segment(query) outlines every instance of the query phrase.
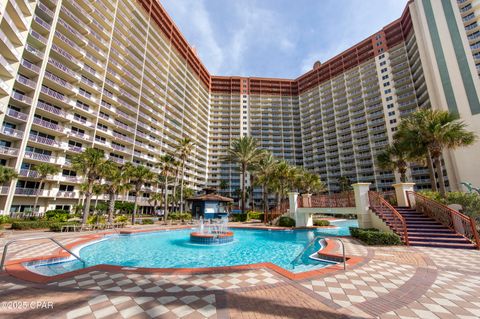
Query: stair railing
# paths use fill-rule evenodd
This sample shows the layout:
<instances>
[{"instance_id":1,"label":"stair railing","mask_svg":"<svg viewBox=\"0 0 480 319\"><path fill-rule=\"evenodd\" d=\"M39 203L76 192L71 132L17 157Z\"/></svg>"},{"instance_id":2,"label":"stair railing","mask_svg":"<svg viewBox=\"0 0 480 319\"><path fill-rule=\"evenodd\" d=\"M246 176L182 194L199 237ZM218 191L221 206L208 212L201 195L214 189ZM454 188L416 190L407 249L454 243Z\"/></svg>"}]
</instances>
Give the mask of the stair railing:
<instances>
[{"instance_id":1,"label":"stair railing","mask_svg":"<svg viewBox=\"0 0 480 319\"><path fill-rule=\"evenodd\" d=\"M390 228L396 233L400 236L405 245L409 246L409 241L407 227L405 219L399 212L378 193L373 191L369 191L368 195L369 199L370 207L374 213L387 222Z\"/></svg>"},{"instance_id":2,"label":"stair railing","mask_svg":"<svg viewBox=\"0 0 480 319\"><path fill-rule=\"evenodd\" d=\"M431 199L418 193L410 191L407 191L407 196L410 207L415 209L419 212L425 214L469 240L475 244L477 249L480 249L480 238L476 226L475 219L459 212L445 205Z\"/></svg>"}]
</instances>

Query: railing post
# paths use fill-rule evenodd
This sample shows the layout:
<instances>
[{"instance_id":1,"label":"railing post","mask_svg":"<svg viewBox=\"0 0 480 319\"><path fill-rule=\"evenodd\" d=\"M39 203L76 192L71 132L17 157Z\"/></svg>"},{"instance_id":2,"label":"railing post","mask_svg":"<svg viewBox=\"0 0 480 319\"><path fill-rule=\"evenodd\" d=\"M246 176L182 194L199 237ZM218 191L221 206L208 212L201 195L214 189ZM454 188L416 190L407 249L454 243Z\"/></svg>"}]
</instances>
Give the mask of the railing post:
<instances>
[{"instance_id":1,"label":"railing post","mask_svg":"<svg viewBox=\"0 0 480 319\"><path fill-rule=\"evenodd\" d=\"M352 185L354 189L355 200L355 204L359 227L364 228L371 228L371 221L368 214L369 206L369 201L368 194L370 186L370 183L357 183Z\"/></svg>"},{"instance_id":2,"label":"railing post","mask_svg":"<svg viewBox=\"0 0 480 319\"><path fill-rule=\"evenodd\" d=\"M402 207L409 207L409 203L408 196L407 192L413 192L415 183L398 183L392 185L394 188L397 201L397 206Z\"/></svg>"}]
</instances>

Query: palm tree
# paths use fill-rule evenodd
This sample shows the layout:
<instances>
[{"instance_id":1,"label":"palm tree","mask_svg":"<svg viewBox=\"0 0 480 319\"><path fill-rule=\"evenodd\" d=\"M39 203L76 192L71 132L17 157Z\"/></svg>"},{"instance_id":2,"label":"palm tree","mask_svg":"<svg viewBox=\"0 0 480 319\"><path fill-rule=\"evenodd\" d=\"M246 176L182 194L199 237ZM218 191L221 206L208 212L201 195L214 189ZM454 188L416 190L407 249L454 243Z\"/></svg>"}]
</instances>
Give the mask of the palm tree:
<instances>
[{"instance_id":1,"label":"palm tree","mask_svg":"<svg viewBox=\"0 0 480 319\"><path fill-rule=\"evenodd\" d=\"M160 175L161 175L163 179L164 193L164 198L163 202L164 206L164 219L166 222L168 215L168 184L169 186L168 180L174 172L175 168L175 159L172 155L168 154L164 154L166 155L161 156L159 160L160 167L161 171Z\"/></svg>"},{"instance_id":2,"label":"palm tree","mask_svg":"<svg viewBox=\"0 0 480 319\"><path fill-rule=\"evenodd\" d=\"M130 182L132 185L135 193L135 197L134 208L132 215L132 225L135 225L135 217L137 210L139 197L143 194L142 188L144 184L154 179L155 175L150 169L141 165L133 167L129 172Z\"/></svg>"},{"instance_id":3,"label":"palm tree","mask_svg":"<svg viewBox=\"0 0 480 319\"><path fill-rule=\"evenodd\" d=\"M151 194L149 200L150 204L153 203L154 214L157 210L157 207L161 205L163 200L163 194L158 192L154 192L156 193Z\"/></svg>"},{"instance_id":4,"label":"palm tree","mask_svg":"<svg viewBox=\"0 0 480 319\"><path fill-rule=\"evenodd\" d=\"M291 183L292 176L293 174L293 170L292 166L288 163L283 160L276 165L274 175L274 180L272 181L272 185L275 190L277 194L277 204L279 207L283 198L284 200L285 195L288 191L288 187Z\"/></svg>"},{"instance_id":5,"label":"palm tree","mask_svg":"<svg viewBox=\"0 0 480 319\"><path fill-rule=\"evenodd\" d=\"M271 152L266 152L260 160L257 165L257 175L256 184L260 185L262 188L263 203L264 221L266 223L267 216L268 210L268 191L274 177L275 168L277 163Z\"/></svg>"},{"instance_id":6,"label":"palm tree","mask_svg":"<svg viewBox=\"0 0 480 319\"><path fill-rule=\"evenodd\" d=\"M97 210L97 208L99 196L103 194L104 193L104 189L103 185L99 184L94 184L93 188L92 193L95 197L94 208L94 210Z\"/></svg>"},{"instance_id":7,"label":"palm tree","mask_svg":"<svg viewBox=\"0 0 480 319\"><path fill-rule=\"evenodd\" d=\"M221 180L219 185L219 189L223 191L229 188L229 186L228 181L224 180Z\"/></svg>"},{"instance_id":8,"label":"palm tree","mask_svg":"<svg viewBox=\"0 0 480 319\"><path fill-rule=\"evenodd\" d=\"M404 139L408 136L407 144L416 147L423 146L425 149L417 149L417 153L429 154L434 162L440 188L440 192L442 196L446 196L446 190L441 161L441 157L444 150L449 149L453 149L474 144L477 138L476 134L467 130L467 125L462 121L460 121L458 116L447 111L427 109L420 109L411 115L411 120L406 122L404 125L400 124L400 133L396 136ZM419 140L411 140L416 137ZM411 151L415 152L415 148Z\"/></svg>"},{"instance_id":9,"label":"palm tree","mask_svg":"<svg viewBox=\"0 0 480 319\"><path fill-rule=\"evenodd\" d=\"M408 166L408 162L418 161L418 156L413 154L409 149L409 145L405 144L400 141L396 140L377 156L377 163L380 168L386 170L391 170L389 171L397 170L401 177L401 182L406 182L407 178L406 174Z\"/></svg>"},{"instance_id":10,"label":"palm tree","mask_svg":"<svg viewBox=\"0 0 480 319\"><path fill-rule=\"evenodd\" d=\"M82 223L86 225L90 209L91 199L93 191L93 186L98 179L100 179L102 166L106 160L103 152L104 151L92 148L87 148L85 151L72 157L72 166L75 171L79 174L84 176L87 188L85 192L85 204L83 210L83 214Z\"/></svg>"},{"instance_id":11,"label":"palm tree","mask_svg":"<svg viewBox=\"0 0 480 319\"><path fill-rule=\"evenodd\" d=\"M108 211L108 222L111 223L113 222L113 217L115 209L115 205L116 197L118 193L129 189L131 185L128 182L130 170L129 165L124 165L123 167L119 167L114 161L108 161L102 166L102 170L101 174L105 181L104 190L108 194L109 198Z\"/></svg>"},{"instance_id":12,"label":"palm tree","mask_svg":"<svg viewBox=\"0 0 480 319\"><path fill-rule=\"evenodd\" d=\"M53 164L47 163L42 163L35 166L34 166L33 170L37 172L37 177L39 181L33 208L33 212L36 212L40 191L42 187L48 176L54 175L59 173L61 169L57 166Z\"/></svg>"},{"instance_id":13,"label":"palm tree","mask_svg":"<svg viewBox=\"0 0 480 319\"><path fill-rule=\"evenodd\" d=\"M307 194L322 192L326 190L325 184L321 181L320 177L316 174L311 173L307 172L303 172L299 179L300 188Z\"/></svg>"},{"instance_id":14,"label":"palm tree","mask_svg":"<svg viewBox=\"0 0 480 319\"><path fill-rule=\"evenodd\" d=\"M180 159L181 179L180 202L180 212L183 213L184 205L184 197L183 199L184 191L185 169L186 164L185 166L187 160L191 154L195 146L195 143L189 138L183 138L179 143L177 150Z\"/></svg>"},{"instance_id":15,"label":"palm tree","mask_svg":"<svg viewBox=\"0 0 480 319\"><path fill-rule=\"evenodd\" d=\"M18 175L15 171L14 169L8 167L2 166L0 166L0 184L9 183L13 180L18 177Z\"/></svg>"},{"instance_id":16,"label":"palm tree","mask_svg":"<svg viewBox=\"0 0 480 319\"><path fill-rule=\"evenodd\" d=\"M256 140L252 137L248 136L245 136L240 138L233 140L231 145L229 149L227 149L227 155L223 159L225 162L236 163L240 166L240 169L242 177L242 192L241 196L242 198L241 207L242 213L245 213L246 181L245 179L248 166L259 161L263 157L264 151L259 148Z\"/></svg>"},{"instance_id":17,"label":"palm tree","mask_svg":"<svg viewBox=\"0 0 480 319\"><path fill-rule=\"evenodd\" d=\"M341 192L344 192L352 190L351 181L349 177L345 176L340 176L337 181L338 184Z\"/></svg>"},{"instance_id":18,"label":"palm tree","mask_svg":"<svg viewBox=\"0 0 480 319\"><path fill-rule=\"evenodd\" d=\"M255 209L254 205L255 205L254 197L254 193L256 177L257 172L258 168L258 162L254 162L247 166L247 171L249 174L249 181L250 187L246 188L248 189L248 196L250 200L250 209L254 210Z\"/></svg>"}]
</instances>

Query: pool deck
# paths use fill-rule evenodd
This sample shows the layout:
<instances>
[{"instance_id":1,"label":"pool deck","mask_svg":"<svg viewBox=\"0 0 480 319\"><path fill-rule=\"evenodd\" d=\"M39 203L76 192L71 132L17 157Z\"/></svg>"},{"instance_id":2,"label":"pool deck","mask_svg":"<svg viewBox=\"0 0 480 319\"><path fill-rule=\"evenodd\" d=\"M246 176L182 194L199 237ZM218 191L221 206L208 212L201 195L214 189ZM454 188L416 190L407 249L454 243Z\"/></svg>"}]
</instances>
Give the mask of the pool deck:
<instances>
[{"instance_id":1,"label":"pool deck","mask_svg":"<svg viewBox=\"0 0 480 319\"><path fill-rule=\"evenodd\" d=\"M26 274L0 271L0 318L198 318L474 318L478 318L480 313L480 252L476 250L461 250L437 248L401 247L367 247L350 238L344 238L347 254L353 261L344 272L342 267L308 276L293 277L279 270L264 264L242 267L192 271L160 271L101 266L72 273L46 281L33 282ZM11 245L8 254L9 260L24 260L58 253L58 247L46 241L37 241L32 243L19 242ZM7 238L0 238L0 248L7 240L15 238L54 236L63 244L73 246L100 235L94 232L58 234L39 232L7 232ZM328 253L339 253L339 245L330 245ZM152 230L157 227L141 227L134 231Z\"/></svg>"}]
</instances>

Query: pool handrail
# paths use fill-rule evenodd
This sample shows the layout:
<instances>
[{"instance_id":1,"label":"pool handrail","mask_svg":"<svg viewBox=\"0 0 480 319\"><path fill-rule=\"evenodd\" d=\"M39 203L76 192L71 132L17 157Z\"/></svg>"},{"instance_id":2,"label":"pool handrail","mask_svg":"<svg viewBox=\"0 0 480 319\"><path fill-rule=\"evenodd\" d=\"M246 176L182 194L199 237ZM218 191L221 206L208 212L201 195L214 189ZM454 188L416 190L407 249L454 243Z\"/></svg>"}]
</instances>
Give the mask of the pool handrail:
<instances>
[{"instance_id":1,"label":"pool handrail","mask_svg":"<svg viewBox=\"0 0 480 319\"><path fill-rule=\"evenodd\" d=\"M48 239L55 243L57 245L61 248L66 251L77 259L81 262L82 262L84 269L86 266L86 262L76 254L52 237L30 237L28 238L22 238L9 240L4 246L2 257L0 264L0 271L4 269L4 267L7 255L8 248L10 244L21 241L37 240Z\"/></svg>"}]
</instances>

